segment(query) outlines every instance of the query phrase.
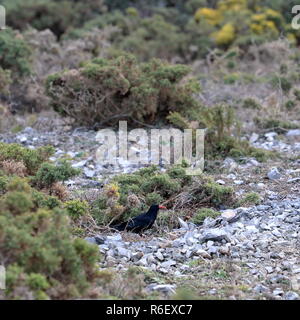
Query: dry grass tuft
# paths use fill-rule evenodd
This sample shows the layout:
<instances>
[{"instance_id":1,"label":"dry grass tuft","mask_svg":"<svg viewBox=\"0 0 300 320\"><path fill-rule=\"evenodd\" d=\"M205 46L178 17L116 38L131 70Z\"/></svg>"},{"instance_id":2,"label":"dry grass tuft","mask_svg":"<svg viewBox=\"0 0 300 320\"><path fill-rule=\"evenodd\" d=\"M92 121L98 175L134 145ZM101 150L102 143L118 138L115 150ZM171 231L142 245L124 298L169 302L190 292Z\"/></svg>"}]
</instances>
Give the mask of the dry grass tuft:
<instances>
[{"instance_id":1,"label":"dry grass tuft","mask_svg":"<svg viewBox=\"0 0 300 320\"><path fill-rule=\"evenodd\" d=\"M56 183L55 183L50 187L49 192L50 195L58 197L61 201L66 201L69 197L69 193L67 189L62 183L58 182Z\"/></svg>"},{"instance_id":2,"label":"dry grass tuft","mask_svg":"<svg viewBox=\"0 0 300 320\"><path fill-rule=\"evenodd\" d=\"M24 177L28 175L27 169L23 161L5 160L0 163L0 166L5 173L9 175L16 175L23 178Z\"/></svg>"}]
</instances>

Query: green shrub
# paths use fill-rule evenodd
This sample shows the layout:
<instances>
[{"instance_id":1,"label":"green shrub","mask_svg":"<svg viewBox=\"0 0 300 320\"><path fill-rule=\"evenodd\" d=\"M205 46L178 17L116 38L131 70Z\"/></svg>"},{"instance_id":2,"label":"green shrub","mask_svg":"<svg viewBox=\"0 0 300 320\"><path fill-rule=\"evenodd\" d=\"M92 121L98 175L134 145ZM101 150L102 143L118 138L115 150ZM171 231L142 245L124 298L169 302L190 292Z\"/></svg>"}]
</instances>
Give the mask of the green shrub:
<instances>
[{"instance_id":1,"label":"green shrub","mask_svg":"<svg viewBox=\"0 0 300 320\"><path fill-rule=\"evenodd\" d=\"M11 78L11 74L10 70L3 70L0 66L0 94L8 94L9 92L9 85L10 85L12 81Z\"/></svg>"},{"instance_id":2,"label":"green shrub","mask_svg":"<svg viewBox=\"0 0 300 320\"><path fill-rule=\"evenodd\" d=\"M299 89L295 89L293 92L294 95L299 102L300 100L300 90Z\"/></svg>"},{"instance_id":3,"label":"green shrub","mask_svg":"<svg viewBox=\"0 0 300 320\"><path fill-rule=\"evenodd\" d=\"M44 0L29 0L25 1L19 0L6 0L2 1L7 13L7 23L14 28L23 30L27 28L29 25L39 30L44 30L48 28L58 36L60 36L69 28L74 27L78 27L104 10L103 0L88 0L83 3L76 0L54 0L50 1Z\"/></svg>"},{"instance_id":4,"label":"green shrub","mask_svg":"<svg viewBox=\"0 0 300 320\"><path fill-rule=\"evenodd\" d=\"M185 129L189 129L190 125L188 120L187 120L178 112L171 112L166 118L170 123L183 130Z\"/></svg>"},{"instance_id":5,"label":"green shrub","mask_svg":"<svg viewBox=\"0 0 300 320\"><path fill-rule=\"evenodd\" d=\"M164 233L173 230L174 228L178 228L180 226L179 224L178 217L182 218L183 220L185 216L184 211L179 211L178 213L177 209L175 212L170 210L163 210L159 212L159 213L156 220L156 225L158 226L158 230L160 233Z\"/></svg>"},{"instance_id":6,"label":"green shrub","mask_svg":"<svg viewBox=\"0 0 300 320\"><path fill-rule=\"evenodd\" d=\"M117 27L113 37L110 39L113 43L115 45L121 42L123 38L129 35L134 28L136 28L137 17L132 17L134 16L124 14L118 10L110 12L104 14L95 16L97 17L88 21L84 24L82 28L74 29L67 30L66 34L62 37L65 39L76 39L81 38L88 32L94 29L103 29L108 26Z\"/></svg>"},{"instance_id":7,"label":"green shrub","mask_svg":"<svg viewBox=\"0 0 300 320\"><path fill-rule=\"evenodd\" d=\"M71 200L64 203L64 207L65 207L67 211L69 216L74 219L77 219L84 215L88 213L89 209L89 206L87 202L85 201L75 200Z\"/></svg>"},{"instance_id":8,"label":"green shrub","mask_svg":"<svg viewBox=\"0 0 300 320\"><path fill-rule=\"evenodd\" d=\"M200 59L206 57L210 50L213 50L216 46L215 42L209 35L215 31L215 27L211 25L202 20L202 21L197 22L193 19L190 19L184 27L185 38L185 42L183 48L184 57L188 60L193 60Z\"/></svg>"},{"instance_id":9,"label":"green shrub","mask_svg":"<svg viewBox=\"0 0 300 320\"><path fill-rule=\"evenodd\" d=\"M266 161L269 157L274 157L274 153L250 146L248 142L240 139L240 124L236 117L234 109L232 107L225 105L217 105L209 108L204 108L200 110L199 117L203 127L207 128L205 139L205 151L206 159L221 159L229 156L238 159L246 157L254 157L261 161Z\"/></svg>"},{"instance_id":10,"label":"green shrub","mask_svg":"<svg viewBox=\"0 0 300 320\"><path fill-rule=\"evenodd\" d=\"M32 273L28 275L27 281L26 281L29 287L34 290L47 290L50 286L45 276L38 274Z\"/></svg>"},{"instance_id":11,"label":"green shrub","mask_svg":"<svg viewBox=\"0 0 300 320\"><path fill-rule=\"evenodd\" d=\"M269 159L275 158L278 157L278 153L270 151L264 149L258 148L249 147L247 155L256 159L261 162L265 162Z\"/></svg>"},{"instance_id":12,"label":"green shrub","mask_svg":"<svg viewBox=\"0 0 300 320\"><path fill-rule=\"evenodd\" d=\"M176 165L167 170L167 174L173 179L180 179L182 185L187 185L192 181L192 177L190 175L186 175L186 169L183 164L182 166L178 165Z\"/></svg>"},{"instance_id":13,"label":"green shrub","mask_svg":"<svg viewBox=\"0 0 300 320\"><path fill-rule=\"evenodd\" d=\"M285 64L281 64L280 67L280 73L283 74L287 74L288 72L288 66L284 63Z\"/></svg>"},{"instance_id":14,"label":"green shrub","mask_svg":"<svg viewBox=\"0 0 300 320\"><path fill-rule=\"evenodd\" d=\"M179 207L183 214L190 208L208 207L217 208L221 205L225 206L235 204L234 188L221 186L213 181L210 177L205 175L193 177L185 175L184 167L176 165L170 168L164 173L160 172L156 166L152 166L141 169L134 173L116 176L112 179L112 183L108 184L99 199L92 204L91 214L99 224L106 224L110 222L124 221L135 216L141 212L147 210L150 205L167 202L171 207L179 202L187 203L185 207ZM161 218L157 221L164 225L171 226L176 226L178 221L175 215L166 212L161 214Z\"/></svg>"},{"instance_id":15,"label":"green shrub","mask_svg":"<svg viewBox=\"0 0 300 320\"><path fill-rule=\"evenodd\" d=\"M238 200L237 206L244 206L257 205L261 203L261 199L259 195L260 194L258 194L254 192L250 192L250 193L245 194L243 198L239 201Z\"/></svg>"},{"instance_id":16,"label":"green shrub","mask_svg":"<svg viewBox=\"0 0 300 320\"><path fill-rule=\"evenodd\" d=\"M297 124L295 124L291 122L278 119L272 118L267 119L255 118L255 122L259 128L266 129L272 129L272 130L277 132L278 133L283 133L287 130L293 129L297 129L298 128Z\"/></svg>"},{"instance_id":17,"label":"green shrub","mask_svg":"<svg viewBox=\"0 0 300 320\"><path fill-rule=\"evenodd\" d=\"M152 58L157 58L170 61L175 56L179 53L184 43L184 33L180 32L180 29L175 25L166 21L162 15L155 15L151 17L142 19L136 29L135 29L117 45L118 48L125 51L133 54L141 61L147 61Z\"/></svg>"},{"instance_id":18,"label":"green shrub","mask_svg":"<svg viewBox=\"0 0 300 320\"><path fill-rule=\"evenodd\" d=\"M196 293L194 288L191 288L181 287L177 289L175 294L172 297L173 300L199 300L202 298L203 300L203 297L201 297Z\"/></svg>"},{"instance_id":19,"label":"green shrub","mask_svg":"<svg viewBox=\"0 0 300 320\"><path fill-rule=\"evenodd\" d=\"M163 197L159 194L155 192L153 192L148 194L147 193L145 201L148 206L151 206L153 204L158 204L162 202L163 201Z\"/></svg>"},{"instance_id":20,"label":"green shrub","mask_svg":"<svg viewBox=\"0 0 300 320\"><path fill-rule=\"evenodd\" d=\"M231 187L225 187L216 183L212 181L208 181L203 187L203 191L206 196L211 199L209 201L215 206L223 205L225 204L229 204L233 201L234 189Z\"/></svg>"},{"instance_id":21,"label":"green shrub","mask_svg":"<svg viewBox=\"0 0 300 320\"><path fill-rule=\"evenodd\" d=\"M242 106L243 108L250 109L258 110L261 109L261 105L254 99L250 98L248 98L244 100Z\"/></svg>"},{"instance_id":22,"label":"green shrub","mask_svg":"<svg viewBox=\"0 0 300 320\"><path fill-rule=\"evenodd\" d=\"M34 273L27 274L22 267L15 264L8 266L6 273L6 281L9 293L6 295L11 299L30 299L45 300L49 300L49 296L43 291L49 288L49 284L45 276L40 274ZM16 292L14 295L14 291L13 287L17 288L21 287L28 291L26 295L23 291L23 295Z\"/></svg>"},{"instance_id":23,"label":"green shrub","mask_svg":"<svg viewBox=\"0 0 300 320\"><path fill-rule=\"evenodd\" d=\"M198 210L193 216L191 221L196 224L202 224L207 217L213 218L214 219L220 215L220 213L212 209L207 208L203 208L203 209Z\"/></svg>"},{"instance_id":24,"label":"green shrub","mask_svg":"<svg viewBox=\"0 0 300 320\"><path fill-rule=\"evenodd\" d=\"M232 135L238 126L238 123L233 108L226 105L219 105L209 108L203 108L200 113L199 118L203 125L201 125L207 129L205 137L206 150L205 151L207 158L216 157L226 157L231 150L237 147L239 143L237 138Z\"/></svg>"},{"instance_id":25,"label":"green shrub","mask_svg":"<svg viewBox=\"0 0 300 320\"><path fill-rule=\"evenodd\" d=\"M11 75L15 80L20 76L27 75L31 73L30 61L31 51L28 45L22 37L21 35L9 28L5 29L7 30L0 32L0 65L4 70L8 69L11 71Z\"/></svg>"},{"instance_id":26,"label":"green shrub","mask_svg":"<svg viewBox=\"0 0 300 320\"><path fill-rule=\"evenodd\" d=\"M0 296L6 299L65 299L78 298L85 294L97 277L99 253L97 248L80 239L74 239L68 213L74 216L83 214L87 204L76 200L65 205L66 209L61 209L62 203L57 198L38 191L28 183L33 181L31 176L22 178L12 174L6 175L0 169L0 244L1 260L7 271L7 290ZM52 148L46 147L35 150L27 149L18 145L1 143L0 163L6 159L23 161L31 171L33 176L37 172L38 181L46 184L58 180L64 180L77 171L65 163L55 166L46 162L48 157L52 153ZM51 174L47 175L44 168L50 168Z\"/></svg>"},{"instance_id":27,"label":"green shrub","mask_svg":"<svg viewBox=\"0 0 300 320\"><path fill-rule=\"evenodd\" d=\"M1 175L1 170L0 172L0 194L5 193L7 191L7 187L9 180L7 176L3 175Z\"/></svg>"},{"instance_id":28,"label":"green shrub","mask_svg":"<svg viewBox=\"0 0 300 320\"><path fill-rule=\"evenodd\" d=\"M12 212L14 207L16 209L14 211L24 210L28 210L29 206L31 209L44 208L51 209L61 206L61 201L57 198L53 196L50 196L31 187L28 183L29 179L12 176L2 176L0 179L0 184L2 180L4 182L4 186L1 192L3 194L8 193L5 195L8 200L8 203L11 203L11 210ZM31 194L31 199L29 202L28 200L27 194ZM20 205L21 201L24 204Z\"/></svg>"},{"instance_id":29,"label":"green shrub","mask_svg":"<svg viewBox=\"0 0 300 320\"><path fill-rule=\"evenodd\" d=\"M0 169L0 242L1 262L6 268L7 288L0 298L11 299L70 299L84 296L97 278L98 269L99 251L97 246L93 246L80 239L74 239L74 226L70 224L69 214L74 217L83 214L87 204L78 200L67 202L65 210L61 209L63 205L57 198L38 191L28 184L32 181L32 177L19 177L13 174L6 174ZM28 149L15 144L0 143L0 167L3 161L22 161L30 171L32 175L37 174L35 178L44 185L57 180L64 180L77 171L65 163L55 166L46 162L54 150L48 146L34 150ZM45 168L50 168L50 174L46 172Z\"/></svg>"},{"instance_id":30,"label":"green shrub","mask_svg":"<svg viewBox=\"0 0 300 320\"><path fill-rule=\"evenodd\" d=\"M234 69L236 67L236 63L234 61L230 60L231 61L228 61L226 66L227 66L228 69Z\"/></svg>"},{"instance_id":31,"label":"green shrub","mask_svg":"<svg viewBox=\"0 0 300 320\"><path fill-rule=\"evenodd\" d=\"M36 208L42 208L53 209L61 206L61 202L57 197L53 196L46 195L45 193L37 191L38 190L32 189L32 197L34 204Z\"/></svg>"},{"instance_id":32,"label":"green shrub","mask_svg":"<svg viewBox=\"0 0 300 320\"><path fill-rule=\"evenodd\" d=\"M231 73L233 74L229 74L224 77L224 84L231 85L232 85L239 81L240 77L240 75L236 73Z\"/></svg>"},{"instance_id":33,"label":"green shrub","mask_svg":"<svg viewBox=\"0 0 300 320\"><path fill-rule=\"evenodd\" d=\"M33 208L33 203L30 196L27 193L23 192L16 191L14 192L10 192L6 193L5 198L4 208L6 208L12 213L18 215L26 212Z\"/></svg>"},{"instance_id":34,"label":"green shrub","mask_svg":"<svg viewBox=\"0 0 300 320\"><path fill-rule=\"evenodd\" d=\"M158 204L164 201L170 197L180 192L182 187L190 183L190 177L185 177L178 168L174 169L176 171L169 170L172 176L172 177L167 173L161 174L156 166L149 166L151 167L144 168L132 174L124 174L114 177L111 184L107 185L103 194L102 197L93 203L91 212L94 218L101 224L106 224L115 218L118 220L125 220L138 214L142 211L147 210L150 205L154 204ZM177 172L177 177L175 177L175 171Z\"/></svg>"},{"instance_id":35,"label":"green shrub","mask_svg":"<svg viewBox=\"0 0 300 320\"><path fill-rule=\"evenodd\" d=\"M292 100L288 100L285 104L285 108L288 110L293 110L296 106L296 102Z\"/></svg>"},{"instance_id":36,"label":"green shrub","mask_svg":"<svg viewBox=\"0 0 300 320\"><path fill-rule=\"evenodd\" d=\"M33 180L40 188L47 187L49 187L55 183L61 181L65 181L76 175L78 175L80 171L79 169L72 168L70 164L65 161L64 161L56 165L49 163L43 163L38 170Z\"/></svg>"},{"instance_id":37,"label":"green shrub","mask_svg":"<svg viewBox=\"0 0 300 320\"><path fill-rule=\"evenodd\" d=\"M31 190L31 188L29 184L28 183L28 179L26 178L22 178L14 176L10 176L12 177L9 177L7 185L7 191L11 191L24 192L29 193Z\"/></svg>"},{"instance_id":38,"label":"green shrub","mask_svg":"<svg viewBox=\"0 0 300 320\"><path fill-rule=\"evenodd\" d=\"M231 135L231 134L237 125L237 121L234 110L232 107L225 105L217 105L210 108L203 108L200 113L201 119L206 128L211 131L215 135L218 142L221 142L225 138Z\"/></svg>"},{"instance_id":39,"label":"green shrub","mask_svg":"<svg viewBox=\"0 0 300 320\"><path fill-rule=\"evenodd\" d=\"M292 87L292 83L285 77L282 77L274 76L271 80L272 85L277 88L278 87L282 89L285 94L286 92L286 94L290 91Z\"/></svg>"},{"instance_id":40,"label":"green shrub","mask_svg":"<svg viewBox=\"0 0 300 320\"><path fill-rule=\"evenodd\" d=\"M84 65L81 69L68 71L48 77L46 86L48 94L52 101L53 109L63 115L67 115L75 119L76 123L92 126L103 124L114 124L123 118L130 120L132 118L142 121L151 121L156 117L166 115L170 111L198 108L198 102L191 96L200 88L195 80L191 80L181 83L182 79L187 76L190 70L186 65L171 65L156 59L144 64L138 64L135 58L129 54L112 60L102 59L97 59Z\"/></svg>"},{"instance_id":41,"label":"green shrub","mask_svg":"<svg viewBox=\"0 0 300 320\"><path fill-rule=\"evenodd\" d=\"M163 197L167 197L179 191L180 189L180 183L175 180L176 179L171 179L169 175L165 174L160 174L155 176L154 176L149 179L141 184L141 188L144 193L150 193L155 191L162 195Z\"/></svg>"},{"instance_id":42,"label":"green shrub","mask_svg":"<svg viewBox=\"0 0 300 320\"><path fill-rule=\"evenodd\" d=\"M47 146L36 149L29 149L21 146L17 144L6 144L0 142L0 162L7 160L22 161L25 165L27 169L29 174L35 174L35 173L43 162L47 160L54 152L54 148L50 146Z\"/></svg>"},{"instance_id":43,"label":"green shrub","mask_svg":"<svg viewBox=\"0 0 300 320\"><path fill-rule=\"evenodd\" d=\"M34 208L35 197L29 187L29 192L11 191L0 197L0 246L1 256L7 270L7 289L4 294L7 299L27 299L31 296L35 299L65 299L79 297L83 295L97 275L98 248L93 246L82 240L73 238L70 231L70 227L66 212L56 208L52 210L38 208Z\"/></svg>"}]
</instances>

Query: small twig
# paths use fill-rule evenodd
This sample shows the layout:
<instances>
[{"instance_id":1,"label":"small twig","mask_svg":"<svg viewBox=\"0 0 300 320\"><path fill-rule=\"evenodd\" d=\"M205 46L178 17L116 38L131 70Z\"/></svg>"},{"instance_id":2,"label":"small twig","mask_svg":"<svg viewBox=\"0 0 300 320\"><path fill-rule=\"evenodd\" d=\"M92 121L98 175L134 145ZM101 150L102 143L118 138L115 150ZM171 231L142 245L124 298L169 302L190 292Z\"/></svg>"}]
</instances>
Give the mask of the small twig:
<instances>
[{"instance_id":1,"label":"small twig","mask_svg":"<svg viewBox=\"0 0 300 320\"><path fill-rule=\"evenodd\" d=\"M262 129L261 131L262 133L267 132L279 130L281 130L285 132L288 132L289 130L290 129L286 129L281 127L272 127L274 128Z\"/></svg>"},{"instance_id":2,"label":"small twig","mask_svg":"<svg viewBox=\"0 0 300 320\"><path fill-rule=\"evenodd\" d=\"M151 125L150 125L137 120L133 118L131 118L132 121L137 123L141 125L152 129L156 127Z\"/></svg>"}]
</instances>

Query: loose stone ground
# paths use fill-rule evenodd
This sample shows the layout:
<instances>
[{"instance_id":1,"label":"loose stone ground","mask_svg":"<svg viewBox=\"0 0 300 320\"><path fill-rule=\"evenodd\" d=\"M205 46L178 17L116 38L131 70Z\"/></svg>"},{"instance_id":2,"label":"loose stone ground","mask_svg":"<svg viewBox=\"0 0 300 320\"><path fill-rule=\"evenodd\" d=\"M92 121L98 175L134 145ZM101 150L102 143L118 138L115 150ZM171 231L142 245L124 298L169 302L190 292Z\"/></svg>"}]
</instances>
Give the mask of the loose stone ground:
<instances>
[{"instance_id":1,"label":"loose stone ground","mask_svg":"<svg viewBox=\"0 0 300 320\"><path fill-rule=\"evenodd\" d=\"M125 270L131 266L138 266L152 274L146 288L149 293L156 292L162 297L170 297L178 287L187 286L194 288L201 297L208 298L237 299L285 299L292 300L299 299L300 289L300 258L299 254L300 230L300 130L290 130L284 135L279 136L274 132L268 132L262 135L254 134L246 138L255 146L280 152L283 158L263 164L253 159L246 159L242 165L227 157L223 163L221 173L215 172L214 177L220 184L234 187L238 196L250 191L257 191L263 200L261 205L245 208L230 209L221 212L221 216L216 219L207 218L200 227L180 220L181 228L162 234L155 228L148 231L144 237L127 233L99 234L95 237L90 237L86 240L97 244L104 257L101 267L112 268L116 270ZM56 152L52 160L69 159L75 167L82 168L82 176L66 183L70 189L85 188L98 191L110 176L122 172L131 172L138 169L126 162L119 168L107 167L97 163L95 157L95 152L99 145L95 139L96 132L83 129L71 131L65 130L49 132L26 127L21 133L0 135L0 140L9 143L16 142L32 148L48 144L55 146Z\"/></svg>"}]
</instances>

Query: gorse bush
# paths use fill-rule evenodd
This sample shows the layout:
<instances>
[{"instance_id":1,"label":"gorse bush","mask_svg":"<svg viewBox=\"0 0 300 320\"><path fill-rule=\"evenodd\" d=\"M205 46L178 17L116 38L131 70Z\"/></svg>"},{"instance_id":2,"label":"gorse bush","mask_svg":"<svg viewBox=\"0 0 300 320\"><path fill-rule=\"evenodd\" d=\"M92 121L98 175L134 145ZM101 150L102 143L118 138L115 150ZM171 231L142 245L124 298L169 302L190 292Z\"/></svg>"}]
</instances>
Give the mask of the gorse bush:
<instances>
[{"instance_id":1,"label":"gorse bush","mask_svg":"<svg viewBox=\"0 0 300 320\"><path fill-rule=\"evenodd\" d=\"M46 85L47 93L51 99L53 108L62 115L67 115L73 118L77 124L94 125L115 124L121 119L133 119L150 122L158 116L164 116L170 111L198 108L198 102L193 98L193 94L199 90L198 82L192 79L184 81L190 70L186 65L172 65L156 59L144 64L138 64L135 58L129 54L115 59L96 59L86 64L78 70L71 70L49 76Z\"/></svg>"},{"instance_id":2,"label":"gorse bush","mask_svg":"<svg viewBox=\"0 0 300 320\"><path fill-rule=\"evenodd\" d=\"M79 239L73 240L71 234L68 220L65 213L58 209L49 210L45 209L32 210L31 194L19 192L9 192L1 199L0 220L1 241L0 239L1 262L7 269L7 289L4 297L11 299L54 298L61 299L81 296L89 286L89 281L96 277L96 264L98 257L98 249ZM35 287L27 281L34 275L48 285Z\"/></svg>"},{"instance_id":3,"label":"gorse bush","mask_svg":"<svg viewBox=\"0 0 300 320\"><path fill-rule=\"evenodd\" d=\"M16 162L22 162L25 166L28 171L28 174L35 174L43 162L45 162L54 152L54 148L50 146L47 146L32 150L32 149L25 148L17 144L10 144L0 143L0 165L4 161L10 160Z\"/></svg>"},{"instance_id":4,"label":"gorse bush","mask_svg":"<svg viewBox=\"0 0 300 320\"><path fill-rule=\"evenodd\" d=\"M107 5L110 10L118 9L121 10L125 10L129 7L135 7L142 10L144 8L148 10L154 7L160 6L161 7L174 8L183 9L187 11L188 11L192 8L196 8L198 4L206 4L206 0L176 0L178 1L170 0L149 0L146 2L142 0L105 0L105 4Z\"/></svg>"},{"instance_id":5,"label":"gorse bush","mask_svg":"<svg viewBox=\"0 0 300 320\"><path fill-rule=\"evenodd\" d=\"M3 70L0 66L0 94L5 94L9 93L9 85L10 85L12 81L11 78L11 74L10 70Z\"/></svg>"},{"instance_id":6,"label":"gorse bush","mask_svg":"<svg viewBox=\"0 0 300 320\"><path fill-rule=\"evenodd\" d=\"M294 95L297 101L300 101L300 90L299 89L295 89L293 92Z\"/></svg>"},{"instance_id":7,"label":"gorse bush","mask_svg":"<svg viewBox=\"0 0 300 320\"><path fill-rule=\"evenodd\" d=\"M82 216L87 214L89 210L89 206L87 202L86 201L82 201L75 199L77 200L72 200L65 202L65 204L64 205L67 211L69 216L74 219L77 219L81 217Z\"/></svg>"},{"instance_id":8,"label":"gorse bush","mask_svg":"<svg viewBox=\"0 0 300 320\"><path fill-rule=\"evenodd\" d=\"M50 146L43 147L33 150L21 146L17 144L10 144L0 143L0 176L1 180L0 187L0 193L6 191L7 181L6 176L17 176L22 178L26 177L26 182L50 195L52 197L46 199L35 193L38 203L47 203L47 207L53 208L58 201L59 200L65 201L68 196L68 192L65 186L61 183L78 174L81 171L72 167L66 161L62 161L55 165L48 161L49 156L53 154L54 149ZM20 183L21 180L16 183Z\"/></svg>"},{"instance_id":9,"label":"gorse bush","mask_svg":"<svg viewBox=\"0 0 300 320\"><path fill-rule=\"evenodd\" d=\"M230 136L233 132L233 130L237 128L238 124L235 114L234 110L232 107L225 105L218 105L211 108L203 108L201 111L201 119L206 128L214 135L218 143L221 143L225 138Z\"/></svg>"},{"instance_id":10,"label":"gorse bush","mask_svg":"<svg viewBox=\"0 0 300 320\"><path fill-rule=\"evenodd\" d=\"M21 198L25 199L24 196L24 192L31 195L31 200L27 203L30 203L30 207L34 209L43 208L48 209L52 209L61 205L61 201L57 197L51 196L43 192L38 191L29 185L30 179L28 178L21 178L14 175L0 175L0 192L2 196L8 192L16 192L21 194ZM11 205L15 207L17 211L18 210L24 210L21 208L18 209L18 198L15 203L11 201Z\"/></svg>"},{"instance_id":11,"label":"gorse bush","mask_svg":"<svg viewBox=\"0 0 300 320\"><path fill-rule=\"evenodd\" d=\"M43 30L48 28L58 36L60 36L69 28L73 26L76 27L80 27L83 23L92 18L97 14L101 13L105 8L102 0L88 0L84 2L84 4L76 0L56 0L52 1L42 0L29 0L25 1L19 0L4 0L2 2L6 9L7 13L7 20L9 25L16 29L24 30L29 25L39 30Z\"/></svg>"},{"instance_id":12,"label":"gorse bush","mask_svg":"<svg viewBox=\"0 0 300 320\"><path fill-rule=\"evenodd\" d=\"M262 129L267 129L275 131L278 133L283 133L290 129L297 129L298 127L298 125L293 123L289 121L282 120L277 118L273 118L265 119L256 118L254 119L255 121L257 126Z\"/></svg>"},{"instance_id":13,"label":"gorse bush","mask_svg":"<svg viewBox=\"0 0 300 320\"><path fill-rule=\"evenodd\" d=\"M153 58L158 58L171 61L173 57L179 54L184 44L184 34L180 32L179 27L167 22L161 15L154 15L153 17L142 19L137 28L130 33L127 37L123 38L117 46L120 49L134 54L140 61L147 61Z\"/></svg>"},{"instance_id":14,"label":"gorse bush","mask_svg":"<svg viewBox=\"0 0 300 320\"><path fill-rule=\"evenodd\" d=\"M97 28L102 29L108 26L115 26L119 29L110 39L114 50L125 50L133 54L141 61L147 61L152 58L157 58L187 62L203 57L214 48L226 49L232 46L240 46L245 49L254 43L263 43L269 40L276 40L283 34L293 45L299 41L299 33L291 28L290 24L292 17L289 7L285 1L262 1L259 6L248 0L217 0L212 4L207 0L172 1L122 1L88 0L83 3L76 0L26 0L4 0L3 4L7 10L8 25L16 29L25 30L29 25L39 30L49 29L59 37L67 38L74 37L85 38L85 32Z\"/></svg>"},{"instance_id":15,"label":"gorse bush","mask_svg":"<svg viewBox=\"0 0 300 320\"><path fill-rule=\"evenodd\" d=\"M30 74L31 70L30 62L31 52L30 48L23 38L22 35L11 29L7 28L4 32L0 32L0 67L5 70L11 70L11 76L15 79L20 76L22 76Z\"/></svg>"},{"instance_id":16,"label":"gorse bush","mask_svg":"<svg viewBox=\"0 0 300 320\"><path fill-rule=\"evenodd\" d=\"M281 32L285 32L288 38L293 42L296 40L297 33L289 27L290 20L285 20L281 13L281 9L284 5L283 1L276 1L278 6L275 6L269 2L262 2L259 6L255 6L252 1L242 0L224 0L222 1L216 1L216 6L213 8L203 7L198 9L193 17L197 23L205 23L212 26L216 30L206 35L212 38L217 46L226 48L232 44L238 44L242 45L247 43L250 44L253 40L266 42L266 40L270 40L278 38Z\"/></svg>"},{"instance_id":17,"label":"gorse bush","mask_svg":"<svg viewBox=\"0 0 300 320\"><path fill-rule=\"evenodd\" d=\"M94 27L102 28L107 25L113 25L118 27L119 31L111 40L115 49L124 49L134 54L141 60L148 59L154 57L172 59L179 57L184 61L188 61L203 57L213 48L226 49L232 46L239 46L246 49L253 43L265 43L266 41L278 39L281 35L285 35L293 45L299 38L299 33L291 28L290 24L292 17L286 3L282 1L262 1L259 6L248 0L216 0L213 4L205 0L191 0L189 1L158 1L130 1L108 1L107 5L109 11L90 20L84 25L83 30L89 30ZM80 34L79 30L70 30L69 35Z\"/></svg>"},{"instance_id":18,"label":"gorse bush","mask_svg":"<svg viewBox=\"0 0 300 320\"><path fill-rule=\"evenodd\" d=\"M296 102L292 100L288 100L285 104L285 108L289 111L295 109L295 108L297 104Z\"/></svg>"},{"instance_id":19,"label":"gorse bush","mask_svg":"<svg viewBox=\"0 0 300 320\"><path fill-rule=\"evenodd\" d=\"M172 199L180 199L180 196L185 197L185 203L188 208L196 208L206 206L213 208L217 208L221 205L229 205L235 203L234 192L233 188L221 186L216 183L209 177L205 175L193 178L190 176L186 175L184 167L178 165L168 169L165 173L160 172L157 166L146 167L132 174L125 174L114 177L98 200L93 203L91 212L94 218L101 224L115 223L117 221L123 221L129 218L133 217L153 204L168 202L170 206L174 205ZM167 214L167 220L171 219ZM189 197L185 196L189 193Z\"/></svg>"},{"instance_id":20,"label":"gorse bush","mask_svg":"<svg viewBox=\"0 0 300 320\"><path fill-rule=\"evenodd\" d=\"M70 164L65 161L57 165L54 165L50 163L43 163L39 169L38 170L34 178L34 183L35 183L41 188L45 187L49 187L55 183L61 181L65 181L69 179L74 176L79 174L80 170L71 167Z\"/></svg>"},{"instance_id":21,"label":"gorse bush","mask_svg":"<svg viewBox=\"0 0 300 320\"><path fill-rule=\"evenodd\" d=\"M250 192L250 193L245 194L242 199L237 202L237 206L246 206L257 205L261 203L261 199L259 195L260 194L258 194L254 192Z\"/></svg>"},{"instance_id":22,"label":"gorse bush","mask_svg":"<svg viewBox=\"0 0 300 320\"><path fill-rule=\"evenodd\" d=\"M38 181L43 188L58 181L62 181L75 173L74 169L64 164L56 166L46 162L52 152L52 148L46 147L35 150L30 150L15 144L8 145L3 143L0 146L0 252L0 264L6 267L7 289L0 293L1 299L64 299L80 297L85 294L90 287L91 282L97 278L98 247L94 247L83 240L73 238L69 215L74 218L83 213L88 206L84 203L74 201L68 202L64 207L57 197L51 196L34 188L32 181ZM27 172L22 171L20 176L18 163L22 163ZM9 162L11 170L7 170Z\"/></svg>"},{"instance_id":23,"label":"gorse bush","mask_svg":"<svg viewBox=\"0 0 300 320\"><path fill-rule=\"evenodd\" d=\"M193 216L191 221L196 224L201 224L203 223L205 219L209 217L214 219L220 215L220 213L212 209L208 208L203 208L199 210L198 210L194 216Z\"/></svg>"},{"instance_id":24,"label":"gorse bush","mask_svg":"<svg viewBox=\"0 0 300 320\"><path fill-rule=\"evenodd\" d=\"M290 80L285 77L280 77L274 76L271 80L272 85L276 88L280 87L283 91L283 92L287 94L291 89L292 88L292 84Z\"/></svg>"},{"instance_id":25,"label":"gorse bush","mask_svg":"<svg viewBox=\"0 0 300 320\"><path fill-rule=\"evenodd\" d=\"M262 108L259 102L252 98L248 98L243 101L242 107L248 109L258 110Z\"/></svg>"},{"instance_id":26,"label":"gorse bush","mask_svg":"<svg viewBox=\"0 0 300 320\"><path fill-rule=\"evenodd\" d=\"M247 141L240 139L241 127L239 122L235 114L233 107L223 104L210 107L200 107L197 112L193 112L192 115L193 120L197 120L199 123L199 128L206 129L205 136L205 160L223 159L228 156L238 159L241 159L247 157L254 157L260 161L264 161L276 155L274 153L261 149L252 147ZM189 121L179 113L173 112L166 118L172 123L182 129L192 128L195 129Z\"/></svg>"}]
</instances>

